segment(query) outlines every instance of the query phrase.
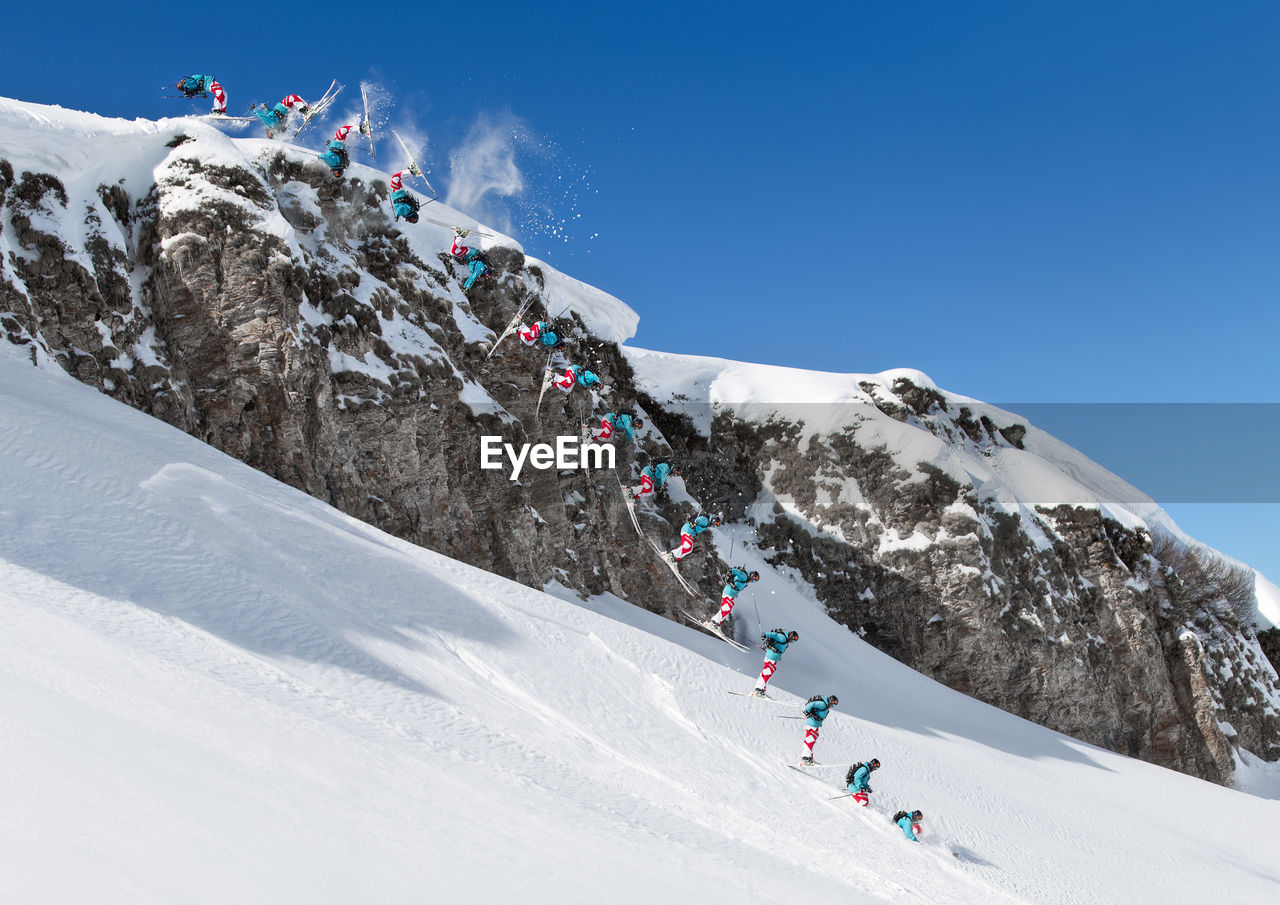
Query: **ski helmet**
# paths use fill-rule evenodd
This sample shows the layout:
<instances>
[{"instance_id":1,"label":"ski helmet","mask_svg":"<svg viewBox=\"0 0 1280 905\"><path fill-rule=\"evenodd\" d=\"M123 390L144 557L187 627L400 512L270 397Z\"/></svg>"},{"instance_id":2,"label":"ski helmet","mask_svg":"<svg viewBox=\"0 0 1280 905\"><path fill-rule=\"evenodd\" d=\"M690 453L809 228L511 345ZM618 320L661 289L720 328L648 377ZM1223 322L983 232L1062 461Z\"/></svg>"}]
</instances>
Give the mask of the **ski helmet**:
<instances>
[{"instance_id":1,"label":"ski helmet","mask_svg":"<svg viewBox=\"0 0 1280 905\"><path fill-rule=\"evenodd\" d=\"M749 574L748 581L754 582L759 580L760 576L758 571L752 570Z\"/></svg>"},{"instance_id":2,"label":"ski helmet","mask_svg":"<svg viewBox=\"0 0 1280 905\"><path fill-rule=\"evenodd\" d=\"M644 424L643 419L634 416L633 421L633 426L638 429L643 428Z\"/></svg>"},{"instance_id":3,"label":"ski helmet","mask_svg":"<svg viewBox=\"0 0 1280 905\"><path fill-rule=\"evenodd\" d=\"M873 758L867 762L868 768L872 770L878 769L880 767L880 763L877 758Z\"/></svg>"},{"instance_id":4,"label":"ski helmet","mask_svg":"<svg viewBox=\"0 0 1280 905\"><path fill-rule=\"evenodd\" d=\"M681 469L673 466L670 471L670 474L674 476L681 476L682 474Z\"/></svg>"},{"instance_id":5,"label":"ski helmet","mask_svg":"<svg viewBox=\"0 0 1280 905\"><path fill-rule=\"evenodd\" d=\"M922 811L917 809L912 812L910 816L913 822L922 820L923 816Z\"/></svg>"},{"instance_id":6,"label":"ski helmet","mask_svg":"<svg viewBox=\"0 0 1280 905\"><path fill-rule=\"evenodd\" d=\"M838 705L838 697L833 694L828 696L827 701L828 706L834 706Z\"/></svg>"},{"instance_id":7,"label":"ski helmet","mask_svg":"<svg viewBox=\"0 0 1280 905\"><path fill-rule=\"evenodd\" d=\"M788 642L795 642L799 640L799 636L797 631L793 630L788 633Z\"/></svg>"}]
</instances>

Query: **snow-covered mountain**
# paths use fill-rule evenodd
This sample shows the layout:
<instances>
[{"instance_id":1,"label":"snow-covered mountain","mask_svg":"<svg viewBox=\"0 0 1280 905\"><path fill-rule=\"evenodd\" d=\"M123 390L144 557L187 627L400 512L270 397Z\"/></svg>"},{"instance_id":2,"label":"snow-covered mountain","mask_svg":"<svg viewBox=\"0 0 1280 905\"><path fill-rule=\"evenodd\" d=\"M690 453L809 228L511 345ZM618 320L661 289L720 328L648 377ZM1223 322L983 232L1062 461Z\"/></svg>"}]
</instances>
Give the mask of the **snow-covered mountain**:
<instances>
[{"instance_id":1,"label":"snow-covered mountain","mask_svg":"<svg viewBox=\"0 0 1280 905\"><path fill-rule=\"evenodd\" d=\"M545 594L389 536L29 359L7 343L0 347L0 606L5 732L0 757L7 783L0 884L6 902L172 903L501 901L738 903L757 896L895 903L1269 903L1280 888L1271 836L1280 805L1073 741L938 685L874 649L828 618L816 602L755 554L772 619L800 630L773 683L780 705L726 695L749 688L760 659L604 593L583 601L562 588ZM829 767L805 776L785 765L800 754L800 723L783 718L814 691L842 696L816 747ZM874 755L882 761L867 812L838 796L845 765ZM909 844L887 816L902 807L925 811L922 844ZM1245 777L1274 791L1276 776L1246 757ZM749 533L738 525L716 535L721 550Z\"/></svg>"},{"instance_id":2,"label":"snow-covered mountain","mask_svg":"<svg viewBox=\"0 0 1280 905\"><path fill-rule=\"evenodd\" d=\"M340 182L304 147L228 136L200 120L124 121L0 99L0 330L37 365L55 362L78 379L392 535L535 588L558 587L590 600L619 599L674 618L679 606L712 607L728 561L764 563L780 583L732 618L739 637L749 641L764 623L799 617L771 603L794 598L927 675L1016 714L1097 744L1223 783L1254 781L1239 765L1280 757L1280 691L1255 627L1272 587L1193 549L1156 505L1080 454L1010 413L940 390L919 371L831 375L622 348L637 320L628 306L529 257L506 236L485 240L495 279L464 295L446 224L474 221L437 203L422 210L439 223L393 224L388 213L387 174L354 164ZM686 467L665 498L640 513L647 534L666 542L698 507L726 509L732 521L716 548L700 545L680 568L708 600L692 604L631 526L614 478L588 472L526 471L518 481L479 468L480 437L494 434L513 444L570 435L604 412L634 405L650 422L634 447L617 444L623 478L653 456L671 452ZM529 298L536 316L559 315L573 362L588 362L610 385L609 395L553 392L535 408L545 356L511 339L487 360L493 336Z\"/></svg>"}]
</instances>

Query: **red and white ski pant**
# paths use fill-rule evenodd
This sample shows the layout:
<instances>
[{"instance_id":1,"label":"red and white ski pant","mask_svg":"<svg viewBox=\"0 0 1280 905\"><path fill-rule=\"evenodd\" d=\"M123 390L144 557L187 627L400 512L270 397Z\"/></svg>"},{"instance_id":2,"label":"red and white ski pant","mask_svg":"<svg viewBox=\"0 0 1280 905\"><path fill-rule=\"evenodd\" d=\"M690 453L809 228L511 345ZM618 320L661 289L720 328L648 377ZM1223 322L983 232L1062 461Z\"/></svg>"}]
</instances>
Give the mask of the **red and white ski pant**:
<instances>
[{"instance_id":1,"label":"red and white ski pant","mask_svg":"<svg viewBox=\"0 0 1280 905\"><path fill-rule=\"evenodd\" d=\"M462 243L463 236L455 235L451 248L451 252L455 257L466 258L470 252L470 248Z\"/></svg>"},{"instance_id":2,"label":"red and white ski pant","mask_svg":"<svg viewBox=\"0 0 1280 905\"><path fill-rule=\"evenodd\" d=\"M763 691L777 668L777 661L765 659L763 667L755 687L760 690Z\"/></svg>"},{"instance_id":3,"label":"red and white ski pant","mask_svg":"<svg viewBox=\"0 0 1280 905\"><path fill-rule=\"evenodd\" d=\"M344 125L339 127L334 136L334 140L341 141L345 141L349 133L354 127L351 125Z\"/></svg>"},{"instance_id":4,"label":"red and white ski pant","mask_svg":"<svg viewBox=\"0 0 1280 905\"><path fill-rule=\"evenodd\" d=\"M806 727L804 743L806 750L805 756L812 757L813 753L813 748L818 739L819 733L818 728L812 727Z\"/></svg>"},{"instance_id":5,"label":"red and white ski pant","mask_svg":"<svg viewBox=\"0 0 1280 905\"><path fill-rule=\"evenodd\" d=\"M593 440L598 442L600 441L611 440L614 432L614 427L612 423L606 419L602 419L600 427L593 432ZM642 485L644 480L642 475Z\"/></svg>"},{"instance_id":6,"label":"red and white ski pant","mask_svg":"<svg viewBox=\"0 0 1280 905\"><path fill-rule=\"evenodd\" d=\"M558 388L567 393L571 391L577 379L575 372L571 368L567 368L563 377L553 380L553 384Z\"/></svg>"},{"instance_id":7,"label":"red and white ski pant","mask_svg":"<svg viewBox=\"0 0 1280 905\"><path fill-rule=\"evenodd\" d=\"M857 792L852 795L853 800L863 807L867 807L869 803L869 798L866 792Z\"/></svg>"},{"instance_id":8,"label":"red and white ski pant","mask_svg":"<svg viewBox=\"0 0 1280 905\"><path fill-rule=\"evenodd\" d=\"M638 499L653 492L655 488L653 480L650 476L642 474L640 478L640 486L633 489L633 495Z\"/></svg>"},{"instance_id":9,"label":"red and white ski pant","mask_svg":"<svg viewBox=\"0 0 1280 905\"><path fill-rule=\"evenodd\" d=\"M281 104L287 108L291 109L295 106L308 106L302 97L295 94L292 94L282 99Z\"/></svg>"},{"instance_id":10,"label":"red and white ski pant","mask_svg":"<svg viewBox=\"0 0 1280 905\"><path fill-rule=\"evenodd\" d=\"M681 534L681 546L671 551L674 559L678 561L692 552L694 541L694 536L689 534Z\"/></svg>"},{"instance_id":11,"label":"red and white ski pant","mask_svg":"<svg viewBox=\"0 0 1280 905\"><path fill-rule=\"evenodd\" d=\"M226 109L227 99L226 93L220 84L214 79L210 84L210 90L214 99L213 111L219 113L225 113Z\"/></svg>"},{"instance_id":12,"label":"red and white ski pant","mask_svg":"<svg viewBox=\"0 0 1280 905\"><path fill-rule=\"evenodd\" d=\"M392 174L390 181L390 187L391 191L398 191L403 190L402 178L401 180L403 171Z\"/></svg>"},{"instance_id":13,"label":"red and white ski pant","mask_svg":"<svg viewBox=\"0 0 1280 905\"><path fill-rule=\"evenodd\" d=\"M518 327L517 332L521 340L528 346L533 346L537 341L542 333L538 322L526 327L523 323Z\"/></svg>"},{"instance_id":14,"label":"red and white ski pant","mask_svg":"<svg viewBox=\"0 0 1280 905\"><path fill-rule=\"evenodd\" d=\"M722 597L721 608L712 621L718 626L730 614L736 602L735 598L726 595Z\"/></svg>"}]
</instances>

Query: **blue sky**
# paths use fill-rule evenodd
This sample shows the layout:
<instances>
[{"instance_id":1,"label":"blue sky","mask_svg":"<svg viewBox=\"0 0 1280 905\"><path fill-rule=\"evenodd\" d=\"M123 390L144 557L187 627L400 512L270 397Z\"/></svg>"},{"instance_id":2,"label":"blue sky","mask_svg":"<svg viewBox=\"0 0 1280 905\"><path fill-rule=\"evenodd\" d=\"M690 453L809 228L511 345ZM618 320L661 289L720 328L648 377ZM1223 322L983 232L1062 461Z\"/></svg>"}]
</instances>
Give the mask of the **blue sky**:
<instances>
[{"instance_id":1,"label":"blue sky","mask_svg":"<svg viewBox=\"0 0 1280 905\"><path fill-rule=\"evenodd\" d=\"M0 94L114 115L151 117L180 112L186 102L159 99L159 87L194 71L213 73L227 86L233 112L295 92L314 98L334 77L351 87L373 78L392 94L386 121L428 136L433 182L449 184L449 153L464 146L482 118L496 135L520 131L516 157L527 187L520 198L484 201L485 212L508 213L528 250L629 302L642 316L637 345L834 371L919 367L947 389L995 402L1276 402L1280 272L1279 5L1261 2L902 2L797 7L774 3L641 4L491 3L466 7L241 4L137 4L106 13L99 4L25 5L6 14L11 33L55 37L12 43L0 63ZM1171 509L1189 532L1280 577L1280 506L1199 504ZM1144 478L1108 461L1125 443L1077 440L1061 435L1142 486ZM1175 445L1164 468L1184 467Z\"/></svg>"}]
</instances>

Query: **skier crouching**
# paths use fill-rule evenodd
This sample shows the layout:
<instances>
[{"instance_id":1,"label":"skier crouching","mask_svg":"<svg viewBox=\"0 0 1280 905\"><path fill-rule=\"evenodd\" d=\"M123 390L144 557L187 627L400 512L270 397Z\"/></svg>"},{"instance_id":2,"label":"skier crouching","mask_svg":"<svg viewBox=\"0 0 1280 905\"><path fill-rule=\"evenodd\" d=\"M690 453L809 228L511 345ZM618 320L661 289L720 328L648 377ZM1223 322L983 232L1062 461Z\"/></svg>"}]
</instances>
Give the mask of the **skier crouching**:
<instances>
[{"instance_id":1,"label":"skier crouching","mask_svg":"<svg viewBox=\"0 0 1280 905\"><path fill-rule=\"evenodd\" d=\"M576 384L580 383L585 387L602 386L601 378L593 372L580 365L568 365L563 376L553 380L553 384L565 393L569 393Z\"/></svg>"},{"instance_id":2,"label":"skier crouching","mask_svg":"<svg viewBox=\"0 0 1280 905\"><path fill-rule=\"evenodd\" d=\"M593 431L592 438L595 442L607 441L612 439L616 431L622 431L627 442L634 442L635 431L643 427L643 420L629 412L610 412L602 416L600 427Z\"/></svg>"},{"instance_id":3,"label":"skier crouching","mask_svg":"<svg viewBox=\"0 0 1280 905\"><path fill-rule=\"evenodd\" d=\"M765 647L765 660L760 674L750 696L769 698L765 690L768 682L776 670L778 661L791 643L795 643L799 637L796 631L785 632L779 628L762 634L761 639Z\"/></svg>"},{"instance_id":4,"label":"skier crouching","mask_svg":"<svg viewBox=\"0 0 1280 905\"><path fill-rule=\"evenodd\" d=\"M804 705L803 712L807 718L804 745L807 753L801 758L801 765L814 765L813 749L819 736L819 731L823 723L830 713L830 709L838 704L838 697L833 694L824 699L820 696L814 696Z\"/></svg>"},{"instance_id":5,"label":"skier crouching","mask_svg":"<svg viewBox=\"0 0 1280 905\"><path fill-rule=\"evenodd\" d=\"M184 97L207 96L207 92L213 94L214 102L212 113L216 115L222 115L226 113L227 96L222 86L212 76L196 74L188 77L175 84L176 88L182 91Z\"/></svg>"},{"instance_id":6,"label":"skier crouching","mask_svg":"<svg viewBox=\"0 0 1280 905\"><path fill-rule=\"evenodd\" d=\"M327 142L327 152L316 156L330 168L332 175L338 178L342 177L346 168L350 162L349 153L345 145L345 139L354 126L344 125L337 130L333 138Z\"/></svg>"},{"instance_id":7,"label":"skier crouching","mask_svg":"<svg viewBox=\"0 0 1280 905\"><path fill-rule=\"evenodd\" d=\"M729 616L736 602L736 597L748 584L759 580L759 573L753 570L749 573L740 568L731 568L727 581L722 590L721 610L711 619L715 627L719 627L722 622Z\"/></svg>"},{"instance_id":8,"label":"skier crouching","mask_svg":"<svg viewBox=\"0 0 1280 905\"><path fill-rule=\"evenodd\" d=\"M919 842L917 835L921 833L922 812L918 809L909 813L905 811L899 811L891 818L902 830L907 839L914 842Z\"/></svg>"},{"instance_id":9,"label":"skier crouching","mask_svg":"<svg viewBox=\"0 0 1280 905\"><path fill-rule=\"evenodd\" d=\"M402 218L411 224L418 222L419 203L415 196L403 187L402 176L405 170L392 175L390 182L391 193L390 198L393 208L394 219L397 221Z\"/></svg>"},{"instance_id":10,"label":"skier crouching","mask_svg":"<svg viewBox=\"0 0 1280 905\"><path fill-rule=\"evenodd\" d=\"M681 529L681 545L667 553L668 559L673 562L679 561L692 552L693 547L696 536L706 531L713 526L718 527L721 523L719 517L701 515L685 522Z\"/></svg>"},{"instance_id":11,"label":"skier crouching","mask_svg":"<svg viewBox=\"0 0 1280 905\"><path fill-rule=\"evenodd\" d=\"M866 762L852 764L846 774L846 780L848 792L854 800L864 807L868 806L869 796L872 792L869 782L869 778L872 771L880 768L880 762L875 757Z\"/></svg>"},{"instance_id":12,"label":"skier crouching","mask_svg":"<svg viewBox=\"0 0 1280 905\"><path fill-rule=\"evenodd\" d=\"M666 460L659 460L642 468L640 475L640 485L632 490L634 499L638 502L642 497L662 489L670 476L681 476L681 471Z\"/></svg>"}]
</instances>

